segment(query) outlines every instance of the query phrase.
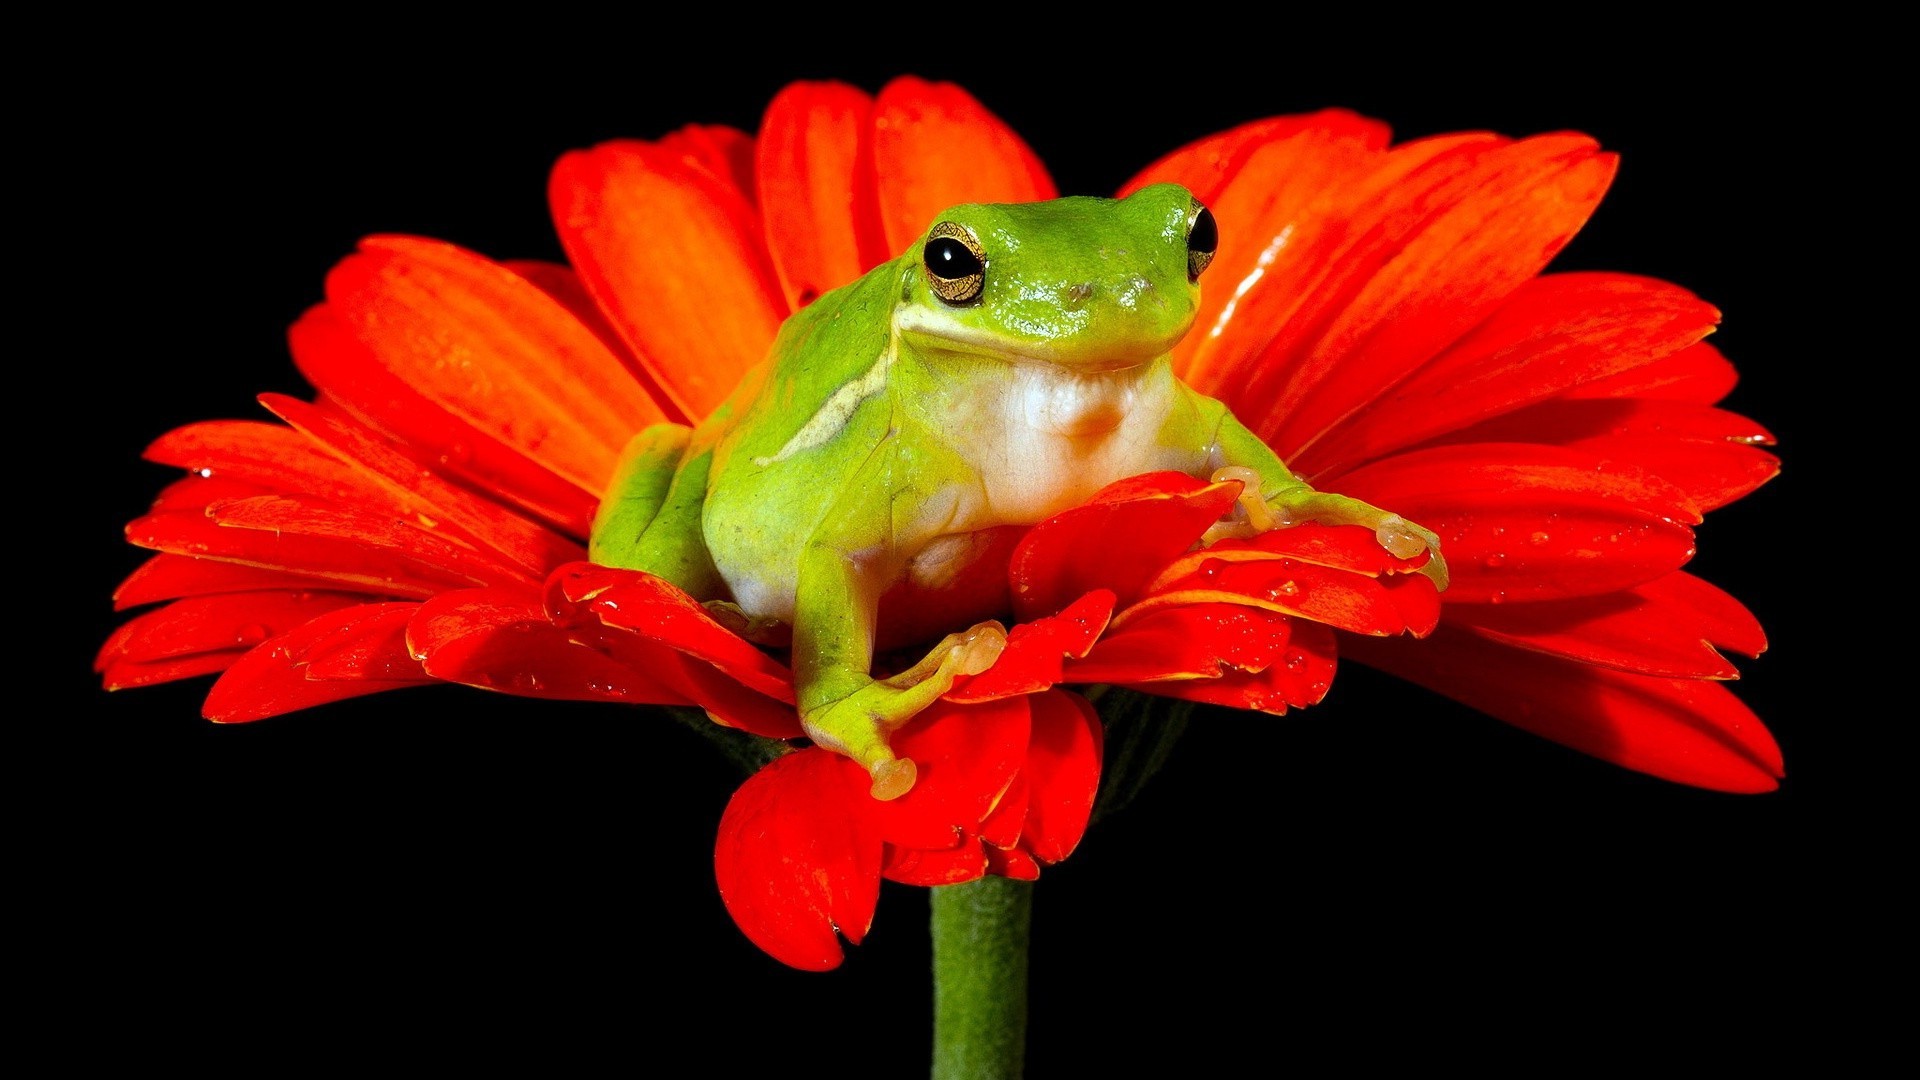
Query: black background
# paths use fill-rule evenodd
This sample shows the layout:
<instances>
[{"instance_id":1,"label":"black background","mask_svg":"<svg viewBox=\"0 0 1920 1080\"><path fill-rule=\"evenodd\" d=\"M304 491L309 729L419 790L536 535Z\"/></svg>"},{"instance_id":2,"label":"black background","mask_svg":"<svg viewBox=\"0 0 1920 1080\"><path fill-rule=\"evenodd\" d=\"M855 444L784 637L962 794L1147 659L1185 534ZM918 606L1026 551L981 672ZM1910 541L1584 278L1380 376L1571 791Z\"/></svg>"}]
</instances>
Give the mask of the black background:
<instances>
[{"instance_id":1,"label":"black background","mask_svg":"<svg viewBox=\"0 0 1920 1080\"><path fill-rule=\"evenodd\" d=\"M501 257L559 257L545 205L545 172L562 150L702 121L752 128L771 93L793 77L844 77L871 90L902 71L961 81L1036 147L1065 193L1108 193L1153 157L1191 138L1258 116L1340 104L1391 122L1399 139L1450 130L1587 131L1624 159L1610 196L1556 266L1645 272L1692 288L1726 314L1717 342L1744 374L1728 404L1778 435L1784 476L1701 526L1695 570L1747 602L1773 639L1736 687L1783 743L1789 776L1779 793L1743 798L1684 789L1581 757L1349 664L1322 706L1286 717L1208 713L1139 804L1098 826L1036 891L1031 1076L1318 1057L1504 1060L1541 1037L1593 1054L1672 1036L1683 1057L1776 1045L1813 1025L1800 1006L1830 957L1873 935L1841 796L1859 786L1858 718L1877 709L1854 694L1815 705L1843 660L1831 628L1805 604L1820 575L1804 519L1831 420L1814 384L1835 350L1813 330L1824 275L1801 258L1814 219L1818 104L1761 55L1692 47L1452 44L1392 58L1350 36L1228 46L1232 30L1176 31L1149 50L937 35L850 62L661 33L612 42L585 26L568 41L484 53L424 38L344 40L321 60L266 46L240 53L202 45L80 62L72 74L112 90L63 126L45 206L73 264L55 284L86 305L44 368L75 377L66 454L83 459L62 520L56 608L73 618L50 650L60 689L23 719L74 738L35 824L65 923L50 939L77 1002L117 1025L165 1017L155 1052L235 1053L219 1033L265 1033L298 1058L392 1053L419 1062L516 1052L643 1059L698 1047L714 1069L826 1064L852 1077L921 1075L930 1027L925 893L887 886L870 939L834 973L803 976L768 960L733 929L712 885L711 837L738 775L695 737L653 716L437 688L382 695L234 728L197 718L208 680L106 695L85 666L114 624L107 594L144 557L118 535L172 473L138 460L159 433L199 418L260 416L256 392L306 393L285 352L284 328L319 296L324 272L368 232L423 233Z\"/></svg>"}]
</instances>

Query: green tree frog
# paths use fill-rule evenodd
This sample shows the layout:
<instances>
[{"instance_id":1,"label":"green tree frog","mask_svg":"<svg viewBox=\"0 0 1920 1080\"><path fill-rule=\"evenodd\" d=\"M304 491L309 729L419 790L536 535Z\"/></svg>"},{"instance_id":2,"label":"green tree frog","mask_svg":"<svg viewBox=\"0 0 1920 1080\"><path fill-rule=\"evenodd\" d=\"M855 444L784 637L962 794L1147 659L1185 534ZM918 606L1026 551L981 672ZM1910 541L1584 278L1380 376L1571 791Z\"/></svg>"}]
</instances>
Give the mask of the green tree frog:
<instances>
[{"instance_id":1,"label":"green tree frog","mask_svg":"<svg viewBox=\"0 0 1920 1080\"><path fill-rule=\"evenodd\" d=\"M1426 529L1360 501L1311 489L1219 401L1192 390L1174 375L1167 353L1194 321L1201 277L1217 246L1214 216L1180 185L1157 183L1122 199L1071 197L1027 204L970 204L947 209L908 251L792 314L763 361L722 406L696 427L658 425L639 433L625 449L592 528L589 556L597 563L651 572L684 589L753 641L789 645L802 728L816 744L847 754L869 772L875 798L892 799L912 788L917 769L889 749L890 735L966 675L987 669L1005 644L1006 555L1018 531L1076 505L1113 481L1159 469L1247 481L1238 515L1243 533L1305 521L1365 525L1402 558L1432 550L1428 572L1444 588L1437 538ZM904 671L875 678L875 650L925 641L932 627L969 624Z\"/></svg>"}]
</instances>

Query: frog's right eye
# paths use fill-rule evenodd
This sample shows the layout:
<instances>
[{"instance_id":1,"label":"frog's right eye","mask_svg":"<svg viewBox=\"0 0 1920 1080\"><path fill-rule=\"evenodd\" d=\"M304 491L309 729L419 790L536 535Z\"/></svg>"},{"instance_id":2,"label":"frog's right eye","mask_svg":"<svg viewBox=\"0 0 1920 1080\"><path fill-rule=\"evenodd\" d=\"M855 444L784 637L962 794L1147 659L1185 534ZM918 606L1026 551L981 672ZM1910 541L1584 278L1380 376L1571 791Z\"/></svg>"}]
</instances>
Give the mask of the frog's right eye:
<instances>
[{"instance_id":1,"label":"frog's right eye","mask_svg":"<svg viewBox=\"0 0 1920 1080\"><path fill-rule=\"evenodd\" d=\"M950 221L942 221L931 230L923 250L923 260L929 286L945 303L957 305L969 303L979 298L984 286L984 253L977 239L963 226Z\"/></svg>"}]
</instances>

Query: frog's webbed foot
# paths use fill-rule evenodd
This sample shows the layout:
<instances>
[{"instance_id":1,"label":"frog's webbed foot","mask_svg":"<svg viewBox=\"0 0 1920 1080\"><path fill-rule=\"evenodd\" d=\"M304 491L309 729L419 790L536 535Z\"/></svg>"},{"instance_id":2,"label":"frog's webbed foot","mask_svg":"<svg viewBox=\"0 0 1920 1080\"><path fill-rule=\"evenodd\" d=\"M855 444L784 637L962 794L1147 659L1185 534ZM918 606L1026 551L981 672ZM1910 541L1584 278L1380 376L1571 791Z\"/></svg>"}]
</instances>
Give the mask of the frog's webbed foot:
<instances>
[{"instance_id":1,"label":"frog's webbed foot","mask_svg":"<svg viewBox=\"0 0 1920 1080\"><path fill-rule=\"evenodd\" d=\"M1446 590L1450 577L1437 534L1396 514L1346 496L1316 491L1303 483L1263 497L1259 473L1249 467L1229 466L1216 470L1210 479L1217 481L1232 479L1243 481L1239 514L1210 528L1203 539L1207 545L1224 538L1244 538L1278 528L1308 521L1333 525L1358 525L1372 529L1380 545L1396 558L1411 559L1427 551L1431 557L1419 572L1430 578L1439 590Z\"/></svg>"},{"instance_id":2,"label":"frog's webbed foot","mask_svg":"<svg viewBox=\"0 0 1920 1080\"><path fill-rule=\"evenodd\" d=\"M888 678L870 681L849 695L802 713L802 728L817 745L846 754L868 771L872 779L871 795L877 800L891 800L907 793L918 778L913 761L895 756L890 747L890 735L949 690L957 677L981 673L995 662L1006 644L1006 630L999 622L987 621L962 632L948 635L917 664Z\"/></svg>"}]
</instances>

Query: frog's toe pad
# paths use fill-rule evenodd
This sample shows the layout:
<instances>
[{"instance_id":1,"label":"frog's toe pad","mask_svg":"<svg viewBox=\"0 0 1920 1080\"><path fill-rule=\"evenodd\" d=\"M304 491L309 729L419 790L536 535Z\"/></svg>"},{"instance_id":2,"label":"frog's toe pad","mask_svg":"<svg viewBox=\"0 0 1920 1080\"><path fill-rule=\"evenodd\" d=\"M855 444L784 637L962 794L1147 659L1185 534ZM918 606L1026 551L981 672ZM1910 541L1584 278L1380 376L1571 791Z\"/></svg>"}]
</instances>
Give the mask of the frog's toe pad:
<instances>
[{"instance_id":1,"label":"frog's toe pad","mask_svg":"<svg viewBox=\"0 0 1920 1080\"><path fill-rule=\"evenodd\" d=\"M966 631L952 647L950 658L958 675L977 675L989 669L997 660L1006 647L1007 635L1005 630L998 622L983 622Z\"/></svg>"},{"instance_id":2,"label":"frog's toe pad","mask_svg":"<svg viewBox=\"0 0 1920 1080\"><path fill-rule=\"evenodd\" d=\"M1428 550L1429 542L1415 526L1398 515L1390 514L1375 528L1376 540L1390 553L1399 559L1411 559Z\"/></svg>"},{"instance_id":3,"label":"frog's toe pad","mask_svg":"<svg viewBox=\"0 0 1920 1080\"><path fill-rule=\"evenodd\" d=\"M894 758L875 764L871 770L872 783L870 789L871 797L878 801L890 801L906 794L914 785L917 779L917 768L912 760L904 758Z\"/></svg>"}]
</instances>

